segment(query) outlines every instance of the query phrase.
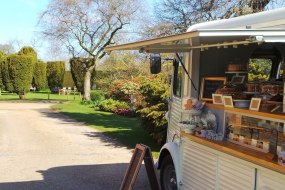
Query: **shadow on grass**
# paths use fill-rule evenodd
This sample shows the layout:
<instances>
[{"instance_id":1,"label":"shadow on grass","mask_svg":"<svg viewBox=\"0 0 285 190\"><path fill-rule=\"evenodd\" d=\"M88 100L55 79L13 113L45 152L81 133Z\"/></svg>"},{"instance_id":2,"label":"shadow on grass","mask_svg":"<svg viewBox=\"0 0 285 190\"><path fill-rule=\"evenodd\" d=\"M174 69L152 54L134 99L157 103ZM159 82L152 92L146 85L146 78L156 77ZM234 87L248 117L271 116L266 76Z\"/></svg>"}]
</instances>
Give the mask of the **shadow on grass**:
<instances>
[{"instance_id":1,"label":"shadow on grass","mask_svg":"<svg viewBox=\"0 0 285 190\"><path fill-rule=\"evenodd\" d=\"M127 163L117 163L113 164L89 165L62 166L52 168L42 171L35 171L43 176L42 180L31 181L9 182L0 182L0 189L3 190L49 190L53 189L76 190L107 190L119 189L128 165ZM151 189L147 177L145 167L142 165L135 184L134 189L142 190L146 190Z\"/></svg>"},{"instance_id":2,"label":"shadow on grass","mask_svg":"<svg viewBox=\"0 0 285 190\"><path fill-rule=\"evenodd\" d=\"M60 111L60 113L47 111L42 111L47 117L56 118L65 122L81 122L100 131L88 132L83 134L92 139L93 138L100 139L101 141L106 143L110 146L119 147L126 146L132 150L136 144L144 144L150 147L152 151L159 152L160 148L149 135L142 127L138 118L131 118L119 116L111 113L95 111L92 113L68 112Z\"/></svg>"}]
</instances>

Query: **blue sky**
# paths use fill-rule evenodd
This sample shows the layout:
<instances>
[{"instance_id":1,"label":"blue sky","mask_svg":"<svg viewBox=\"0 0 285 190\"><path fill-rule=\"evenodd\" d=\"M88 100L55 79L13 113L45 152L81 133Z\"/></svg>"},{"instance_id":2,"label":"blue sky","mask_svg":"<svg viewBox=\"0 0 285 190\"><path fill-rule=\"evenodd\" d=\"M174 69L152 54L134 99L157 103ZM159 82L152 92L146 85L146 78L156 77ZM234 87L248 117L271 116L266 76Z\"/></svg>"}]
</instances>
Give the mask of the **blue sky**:
<instances>
[{"instance_id":1,"label":"blue sky","mask_svg":"<svg viewBox=\"0 0 285 190\"><path fill-rule=\"evenodd\" d=\"M49 1L50 0L2 0L0 7L0 21L1 25L0 34L0 44L7 44L8 42L17 40L20 44L22 48L22 46L32 45L32 40L37 40L37 46L41 45L41 43L37 37L37 31L39 31L37 24L39 18L39 14L45 9ZM38 57L46 61L47 60L46 55L47 57L44 47L39 47L41 48L36 49L38 53ZM154 3L154 0L146 0L150 3ZM17 48L18 48L18 45L13 45Z\"/></svg>"},{"instance_id":2,"label":"blue sky","mask_svg":"<svg viewBox=\"0 0 285 190\"><path fill-rule=\"evenodd\" d=\"M10 43L8 41L18 40L23 45L31 45L31 41L36 37L35 33L38 29L36 27L38 20L40 12L45 9L45 8L49 0L5 0L1 1L0 12L0 21L1 25L0 34L0 44Z\"/></svg>"}]
</instances>

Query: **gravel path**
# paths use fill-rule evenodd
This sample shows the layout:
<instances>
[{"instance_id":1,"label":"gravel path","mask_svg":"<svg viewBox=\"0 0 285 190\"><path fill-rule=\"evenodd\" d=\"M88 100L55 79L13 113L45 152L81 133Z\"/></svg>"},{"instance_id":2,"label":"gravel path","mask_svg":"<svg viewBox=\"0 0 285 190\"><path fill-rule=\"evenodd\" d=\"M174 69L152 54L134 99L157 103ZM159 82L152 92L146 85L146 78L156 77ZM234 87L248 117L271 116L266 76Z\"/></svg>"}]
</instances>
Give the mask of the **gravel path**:
<instances>
[{"instance_id":1,"label":"gravel path","mask_svg":"<svg viewBox=\"0 0 285 190\"><path fill-rule=\"evenodd\" d=\"M0 105L0 190L86 190L93 190L100 189L104 190L119 189L122 180L132 155L131 151L117 142L104 136L95 130L85 126L49 109L50 103L2 103ZM139 175L134 189L150 189L144 167L141 167L141 171Z\"/></svg>"}]
</instances>

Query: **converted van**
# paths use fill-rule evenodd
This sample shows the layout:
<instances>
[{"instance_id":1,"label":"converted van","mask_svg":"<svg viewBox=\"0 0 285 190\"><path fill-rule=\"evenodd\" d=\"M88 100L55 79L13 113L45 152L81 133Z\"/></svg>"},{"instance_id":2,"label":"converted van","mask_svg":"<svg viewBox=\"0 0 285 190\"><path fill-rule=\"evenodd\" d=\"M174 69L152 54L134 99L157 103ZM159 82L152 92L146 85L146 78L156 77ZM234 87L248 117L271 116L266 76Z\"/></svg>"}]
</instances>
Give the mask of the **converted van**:
<instances>
[{"instance_id":1,"label":"converted van","mask_svg":"<svg viewBox=\"0 0 285 190\"><path fill-rule=\"evenodd\" d=\"M160 172L161 185L163 189L274 189L285 189L285 137L284 76L285 42L285 8L273 10L224 20L213 21L194 25L190 27L186 33L105 48L106 52L118 50L135 50L151 54L151 71L157 74L160 70L159 53L174 53L172 83L172 91L169 101L167 141L161 149L157 165Z\"/></svg>"}]
</instances>

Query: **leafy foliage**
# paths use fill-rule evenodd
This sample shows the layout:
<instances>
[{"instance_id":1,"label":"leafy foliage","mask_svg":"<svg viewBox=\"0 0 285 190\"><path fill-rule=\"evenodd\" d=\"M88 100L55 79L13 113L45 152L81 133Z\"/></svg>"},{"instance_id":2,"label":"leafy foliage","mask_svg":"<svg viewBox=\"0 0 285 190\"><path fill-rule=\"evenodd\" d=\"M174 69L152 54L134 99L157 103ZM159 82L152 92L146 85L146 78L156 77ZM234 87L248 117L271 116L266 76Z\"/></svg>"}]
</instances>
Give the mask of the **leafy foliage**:
<instances>
[{"instance_id":1,"label":"leafy foliage","mask_svg":"<svg viewBox=\"0 0 285 190\"><path fill-rule=\"evenodd\" d=\"M95 106L99 106L102 101L105 100L105 95L103 91L99 90L94 90L93 92L92 90L90 94L91 100Z\"/></svg>"},{"instance_id":2,"label":"leafy foliage","mask_svg":"<svg viewBox=\"0 0 285 190\"><path fill-rule=\"evenodd\" d=\"M63 87L63 82L65 70L65 63L62 61L56 61L52 62L47 62L47 77L48 85L51 91L55 90L54 89L59 87L59 88Z\"/></svg>"},{"instance_id":3,"label":"leafy foliage","mask_svg":"<svg viewBox=\"0 0 285 190\"><path fill-rule=\"evenodd\" d=\"M112 82L108 90L107 91L107 97L117 100L122 101L126 101L126 103L129 99L129 96L127 95L121 90L123 85L126 81L124 80L116 80Z\"/></svg>"},{"instance_id":4,"label":"leafy foliage","mask_svg":"<svg viewBox=\"0 0 285 190\"><path fill-rule=\"evenodd\" d=\"M119 109L114 112L115 113L119 115L128 117L132 117L136 116L136 114L134 110L128 109Z\"/></svg>"},{"instance_id":5,"label":"leafy foliage","mask_svg":"<svg viewBox=\"0 0 285 190\"><path fill-rule=\"evenodd\" d=\"M110 112L114 112L119 109L130 109L130 106L125 102L120 101L111 99L106 99L101 102L100 107L99 105L100 110Z\"/></svg>"},{"instance_id":6,"label":"leafy foliage","mask_svg":"<svg viewBox=\"0 0 285 190\"><path fill-rule=\"evenodd\" d=\"M167 122L165 118L165 115L168 109L167 97L169 96L169 87L167 83L167 74L160 74L152 76L141 78L140 86L140 91L146 103L145 107L137 111L140 115L142 122L143 127L149 132L153 139L157 141L160 144L164 144L166 137L166 132Z\"/></svg>"},{"instance_id":7,"label":"leafy foliage","mask_svg":"<svg viewBox=\"0 0 285 190\"><path fill-rule=\"evenodd\" d=\"M47 67L46 63L43 62L39 60L35 63L35 65L33 77L33 85L38 91L44 89L46 86L47 82L46 71L46 67Z\"/></svg>"},{"instance_id":8,"label":"leafy foliage","mask_svg":"<svg viewBox=\"0 0 285 190\"><path fill-rule=\"evenodd\" d=\"M250 59L249 65L248 80L249 81L268 81L270 76L270 73L272 65L272 60L268 59Z\"/></svg>"}]
</instances>

